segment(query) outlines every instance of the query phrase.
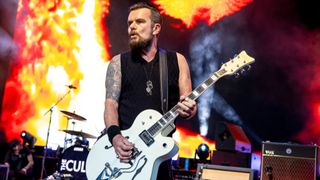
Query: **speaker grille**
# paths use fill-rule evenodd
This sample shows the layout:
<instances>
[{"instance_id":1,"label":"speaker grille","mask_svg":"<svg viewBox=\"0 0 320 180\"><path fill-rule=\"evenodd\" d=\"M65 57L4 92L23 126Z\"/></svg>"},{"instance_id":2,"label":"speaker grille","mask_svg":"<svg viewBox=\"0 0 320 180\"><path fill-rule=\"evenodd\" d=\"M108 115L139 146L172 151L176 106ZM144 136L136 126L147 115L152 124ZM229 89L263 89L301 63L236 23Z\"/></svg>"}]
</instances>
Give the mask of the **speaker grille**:
<instances>
[{"instance_id":1,"label":"speaker grille","mask_svg":"<svg viewBox=\"0 0 320 180\"><path fill-rule=\"evenodd\" d=\"M249 168L236 167L228 166L223 166L204 164L198 164L197 168L196 179L197 180L253 180L253 172L254 171Z\"/></svg>"},{"instance_id":2,"label":"speaker grille","mask_svg":"<svg viewBox=\"0 0 320 180\"><path fill-rule=\"evenodd\" d=\"M262 179L265 180L270 180L268 179L277 180L314 180L315 178L315 161L313 160L300 158L288 157L282 157L266 156L264 157L263 158L263 166ZM267 174L272 174L272 178L271 179L269 175Z\"/></svg>"},{"instance_id":3,"label":"speaker grille","mask_svg":"<svg viewBox=\"0 0 320 180\"><path fill-rule=\"evenodd\" d=\"M262 180L315 180L317 176L317 162L318 150L318 146L314 145L306 145L287 143L281 143L263 142L262 153L261 179Z\"/></svg>"}]
</instances>

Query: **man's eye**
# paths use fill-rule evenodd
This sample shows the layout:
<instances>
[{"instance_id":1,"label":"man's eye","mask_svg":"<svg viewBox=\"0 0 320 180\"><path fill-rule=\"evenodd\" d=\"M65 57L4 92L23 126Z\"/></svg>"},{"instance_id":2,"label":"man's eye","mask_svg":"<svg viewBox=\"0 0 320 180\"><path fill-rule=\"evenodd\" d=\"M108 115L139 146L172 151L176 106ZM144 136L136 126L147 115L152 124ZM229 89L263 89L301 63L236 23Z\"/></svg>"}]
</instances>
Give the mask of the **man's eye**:
<instances>
[{"instance_id":1,"label":"man's eye","mask_svg":"<svg viewBox=\"0 0 320 180\"><path fill-rule=\"evenodd\" d=\"M143 20L137 20L137 23L140 24L146 22Z\"/></svg>"}]
</instances>

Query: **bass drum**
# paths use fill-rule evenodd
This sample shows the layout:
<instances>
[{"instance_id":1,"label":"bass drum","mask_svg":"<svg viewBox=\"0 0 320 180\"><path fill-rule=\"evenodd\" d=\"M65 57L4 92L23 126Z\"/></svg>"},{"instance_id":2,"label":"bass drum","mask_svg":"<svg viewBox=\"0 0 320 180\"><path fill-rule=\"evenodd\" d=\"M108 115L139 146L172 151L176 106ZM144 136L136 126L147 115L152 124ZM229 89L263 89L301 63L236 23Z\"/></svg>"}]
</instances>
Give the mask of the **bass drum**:
<instances>
[{"instance_id":1,"label":"bass drum","mask_svg":"<svg viewBox=\"0 0 320 180\"><path fill-rule=\"evenodd\" d=\"M85 165L87 157L89 153L89 151L87 148L80 145L75 145L68 148L63 152L58 164L58 171L61 176L69 179L80 180L86 180L86 173L85 169L86 165Z\"/></svg>"}]
</instances>

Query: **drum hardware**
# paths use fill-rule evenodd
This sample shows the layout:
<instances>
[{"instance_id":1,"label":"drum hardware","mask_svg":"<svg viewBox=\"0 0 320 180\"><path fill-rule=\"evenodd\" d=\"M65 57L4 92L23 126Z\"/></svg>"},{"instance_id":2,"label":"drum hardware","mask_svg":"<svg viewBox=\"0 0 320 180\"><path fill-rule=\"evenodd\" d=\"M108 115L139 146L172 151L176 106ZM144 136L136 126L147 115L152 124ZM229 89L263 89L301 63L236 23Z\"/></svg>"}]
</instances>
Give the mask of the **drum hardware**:
<instances>
[{"instance_id":1,"label":"drum hardware","mask_svg":"<svg viewBox=\"0 0 320 180\"><path fill-rule=\"evenodd\" d=\"M83 117L74 113L68 111L62 110L59 111L66 115L67 118L68 116L68 118L77 120L84 121L87 119Z\"/></svg>"},{"instance_id":2,"label":"drum hardware","mask_svg":"<svg viewBox=\"0 0 320 180\"><path fill-rule=\"evenodd\" d=\"M45 180L65 180L73 178L74 177L70 174L64 174L60 173L57 171L55 172L53 172L55 173L51 175L46 178Z\"/></svg>"},{"instance_id":3,"label":"drum hardware","mask_svg":"<svg viewBox=\"0 0 320 180\"><path fill-rule=\"evenodd\" d=\"M71 135L79 136L83 138L96 138L96 136L86 133L82 131L68 130L60 130L58 131L62 131Z\"/></svg>"},{"instance_id":4,"label":"drum hardware","mask_svg":"<svg viewBox=\"0 0 320 180\"><path fill-rule=\"evenodd\" d=\"M75 127L76 121L72 121L75 120L84 121L87 119L79 115L68 111L62 110L59 111L64 114L68 121L67 124L66 129L60 130L61 131L65 132L64 147L63 152L68 149L67 144L77 145L89 148L89 141L85 138L96 138L96 137L90 134L80 131L75 131ZM72 124L72 130L69 129L69 121L72 120L71 122ZM77 136L68 139L67 136L67 134L74 136Z\"/></svg>"},{"instance_id":5,"label":"drum hardware","mask_svg":"<svg viewBox=\"0 0 320 180\"><path fill-rule=\"evenodd\" d=\"M83 138L75 136L75 137L65 139L64 143L65 145L62 149L61 153L60 155L64 153L68 148L76 145L78 146L82 146L88 148L89 146L88 142L86 145L86 141L88 140L81 140L85 138ZM61 158L61 156L57 156L60 158Z\"/></svg>"},{"instance_id":6,"label":"drum hardware","mask_svg":"<svg viewBox=\"0 0 320 180\"><path fill-rule=\"evenodd\" d=\"M85 138L80 139L79 137L76 137L75 143L73 144L77 145L81 145L88 148L89 146L89 141Z\"/></svg>"},{"instance_id":7,"label":"drum hardware","mask_svg":"<svg viewBox=\"0 0 320 180\"><path fill-rule=\"evenodd\" d=\"M70 143L74 140L72 138L68 138L64 140L66 141L64 142L68 142L66 143L70 142Z\"/></svg>"},{"instance_id":8,"label":"drum hardware","mask_svg":"<svg viewBox=\"0 0 320 180\"><path fill-rule=\"evenodd\" d=\"M72 127L72 131L74 131L76 122L74 121L73 120L85 121L87 119L79 115L68 111L62 110L59 111L62 112L65 116L67 119L67 123L66 130L70 129L69 128L69 122L71 119ZM64 148L66 148L69 141L70 142L72 143L72 139L67 139L67 134L71 134L66 132L64 142ZM74 135L76 134L72 134L70 135Z\"/></svg>"},{"instance_id":9,"label":"drum hardware","mask_svg":"<svg viewBox=\"0 0 320 180\"><path fill-rule=\"evenodd\" d=\"M75 89L74 88L68 87L69 88L67 92L61 97L57 100L57 102L50 107L44 114L43 117L46 116L49 112L49 120L46 139L44 150L44 154L42 160L41 166L41 170L40 179L43 179L43 174L45 171L45 162L47 154L48 142L50 133L52 117L53 108L57 106L69 93L70 95L71 89Z\"/></svg>"},{"instance_id":10,"label":"drum hardware","mask_svg":"<svg viewBox=\"0 0 320 180\"><path fill-rule=\"evenodd\" d=\"M70 143L72 143L73 139L72 141L72 138L69 138L68 140L67 135L67 133L65 133L64 142L64 148L67 148L67 144ZM66 130L67 129L69 129L69 121L72 120L71 118L66 116L67 120ZM76 122L75 121L71 121L72 125L72 130L76 129L75 128L75 124Z\"/></svg>"}]
</instances>

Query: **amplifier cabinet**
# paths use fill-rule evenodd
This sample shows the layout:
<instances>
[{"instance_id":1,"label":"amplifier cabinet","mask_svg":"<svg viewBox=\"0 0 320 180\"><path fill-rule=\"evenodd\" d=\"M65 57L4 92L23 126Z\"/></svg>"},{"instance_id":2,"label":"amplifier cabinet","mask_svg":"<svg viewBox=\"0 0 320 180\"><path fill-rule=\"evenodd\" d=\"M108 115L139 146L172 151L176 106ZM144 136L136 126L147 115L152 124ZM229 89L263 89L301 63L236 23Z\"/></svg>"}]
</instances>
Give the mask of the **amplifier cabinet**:
<instances>
[{"instance_id":1,"label":"amplifier cabinet","mask_svg":"<svg viewBox=\"0 0 320 180\"><path fill-rule=\"evenodd\" d=\"M217 150L228 151L236 151L244 153L251 153L251 144L249 140L241 126L236 125L236 124L219 121L217 122L216 123L215 134L216 148Z\"/></svg>"},{"instance_id":2,"label":"amplifier cabinet","mask_svg":"<svg viewBox=\"0 0 320 180\"><path fill-rule=\"evenodd\" d=\"M261 175L261 180L315 180L317 176L317 168L318 162L317 158L319 149L317 145L306 145L287 143L263 142L262 145L262 152Z\"/></svg>"},{"instance_id":3,"label":"amplifier cabinet","mask_svg":"<svg viewBox=\"0 0 320 180\"><path fill-rule=\"evenodd\" d=\"M172 172L172 180L193 180L195 179L196 171L194 170L189 170L177 169L173 169Z\"/></svg>"},{"instance_id":4,"label":"amplifier cabinet","mask_svg":"<svg viewBox=\"0 0 320 180\"><path fill-rule=\"evenodd\" d=\"M246 168L227 166L212 165L204 164L198 164L196 176L196 180L253 180L253 170Z\"/></svg>"}]
</instances>

